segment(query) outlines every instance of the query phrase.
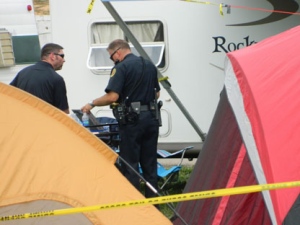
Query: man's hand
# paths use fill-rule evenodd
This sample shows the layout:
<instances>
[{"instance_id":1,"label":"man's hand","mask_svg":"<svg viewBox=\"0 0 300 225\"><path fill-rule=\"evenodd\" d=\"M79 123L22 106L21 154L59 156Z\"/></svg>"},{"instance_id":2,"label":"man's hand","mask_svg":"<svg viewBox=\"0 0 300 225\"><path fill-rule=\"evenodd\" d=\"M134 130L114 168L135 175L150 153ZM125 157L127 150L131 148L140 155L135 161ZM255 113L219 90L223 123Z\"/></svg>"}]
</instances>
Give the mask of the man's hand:
<instances>
[{"instance_id":1,"label":"man's hand","mask_svg":"<svg viewBox=\"0 0 300 225\"><path fill-rule=\"evenodd\" d=\"M81 111L84 113L88 113L89 114L91 109L93 108L89 103L87 104L81 108Z\"/></svg>"}]
</instances>

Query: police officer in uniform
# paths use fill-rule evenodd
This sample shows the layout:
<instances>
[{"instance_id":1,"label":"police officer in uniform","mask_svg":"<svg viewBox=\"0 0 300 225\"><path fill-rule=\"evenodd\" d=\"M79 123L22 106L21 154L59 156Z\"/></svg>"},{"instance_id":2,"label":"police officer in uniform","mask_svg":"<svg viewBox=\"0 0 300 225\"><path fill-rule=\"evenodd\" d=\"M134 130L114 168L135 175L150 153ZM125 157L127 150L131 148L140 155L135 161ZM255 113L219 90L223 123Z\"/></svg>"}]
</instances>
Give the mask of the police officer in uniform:
<instances>
[{"instance_id":1,"label":"police officer in uniform","mask_svg":"<svg viewBox=\"0 0 300 225\"><path fill-rule=\"evenodd\" d=\"M120 156L137 171L139 162L143 171L143 176L153 187L157 189L157 144L159 132L159 122L157 118L157 110L155 110L156 100L160 94L160 89L157 76L157 68L149 61L132 54L129 44L125 40L117 39L110 43L107 49L115 65L111 71L110 80L105 90L106 94L85 105L81 110L88 113L93 107L98 106L110 105L116 102L120 105L124 105L126 110L128 110L127 115L122 121L118 120L119 124L119 129L121 141L120 146ZM121 163L121 170L124 176L140 191L140 179L136 173L129 168L123 163ZM145 193L146 198L156 196L150 189L146 188ZM117 119L119 115L115 115Z\"/></svg>"}]
</instances>

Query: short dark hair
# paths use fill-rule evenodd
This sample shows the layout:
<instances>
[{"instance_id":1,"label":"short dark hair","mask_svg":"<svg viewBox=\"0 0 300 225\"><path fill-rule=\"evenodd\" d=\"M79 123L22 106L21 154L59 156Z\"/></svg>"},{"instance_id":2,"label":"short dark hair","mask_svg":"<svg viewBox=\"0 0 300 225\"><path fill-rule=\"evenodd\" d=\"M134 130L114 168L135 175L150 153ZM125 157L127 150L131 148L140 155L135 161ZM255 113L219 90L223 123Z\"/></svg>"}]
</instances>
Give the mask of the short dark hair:
<instances>
[{"instance_id":1,"label":"short dark hair","mask_svg":"<svg viewBox=\"0 0 300 225\"><path fill-rule=\"evenodd\" d=\"M109 45L107 49L108 50L114 50L118 48L129 49L130 51L130 47L127 41L122 39L117 39L113 41L109 44Z\"/></svg>"},{"instance_id":2,"label":"short dark hair","mask_svg":"<svg viewBox=\"0 0 300 225\"><path fill-rule=\"evenodd\" d=\"M42 49L41 52L41 58L42 58L49 54L53 52L58 53L62 48L63 50L63 47L57 44L53 43L47 43L49 44L45 44Z\"/></svg>"}]
</instances>

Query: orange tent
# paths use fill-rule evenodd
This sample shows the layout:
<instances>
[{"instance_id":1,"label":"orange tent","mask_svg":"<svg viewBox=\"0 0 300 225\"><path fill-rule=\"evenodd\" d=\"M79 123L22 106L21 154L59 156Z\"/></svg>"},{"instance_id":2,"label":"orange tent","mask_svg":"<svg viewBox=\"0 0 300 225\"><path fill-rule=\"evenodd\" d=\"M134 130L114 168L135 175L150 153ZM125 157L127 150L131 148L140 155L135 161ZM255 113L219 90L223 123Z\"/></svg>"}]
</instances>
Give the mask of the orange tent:
<instances>
[{"instance_id":1,"label":"orange tent","mask_svg":"<svg viewBox=\"0 0 300 225\"><path fill-rule=\"evenodd\" d=\"M78 124L64 113L32 95L10 86L0 83L0 175L0 217L35 212L81 207L143 199L143 195L136 190L120 173L114 164L118 155L86 129ZM152 205L103 210L59 216L51 216L36 218L23 219L16 221L7 221L2 224L37 224L41 225L56 224L88 225L93 224L106 225L147 224L158 225L171 224L171 222Z\"/></svg>"}]
</instances>

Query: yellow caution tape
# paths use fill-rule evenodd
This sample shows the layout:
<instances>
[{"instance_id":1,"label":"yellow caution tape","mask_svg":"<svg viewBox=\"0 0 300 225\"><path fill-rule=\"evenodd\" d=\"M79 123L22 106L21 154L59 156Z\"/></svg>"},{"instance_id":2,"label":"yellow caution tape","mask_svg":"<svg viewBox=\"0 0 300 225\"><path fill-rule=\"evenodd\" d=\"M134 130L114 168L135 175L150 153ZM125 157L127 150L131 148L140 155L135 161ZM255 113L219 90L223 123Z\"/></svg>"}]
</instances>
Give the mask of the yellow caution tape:
<instances>
[{"instance_id":1,"label":"yellow caution tape","mask_svg":"<svg viewBox=\"0 0 300 225\"><path fill-rule=\"evenodd\" d=\"M220 15L224 16L222 15L224 15L223 10L223 5L222 3L218 4L205 1L193 0L183 0L181 1L192 2L204 4L207 4L216 6L219 5L219 11Z\"/></svg>"},{"instance_id":2,"label":"yellow caution tape","mask_svg":"<svg viewBox=\"0 0 300 225\"><path fill-rule=\"evenodd\" d=\"M165 77L160 78L159 77L158 82L164 81L169 79L169 77L167 76Z\"/></svg>"},{"instance_id":3,"label":"yellow caution tape","mask_svg":"<svg viewBox=\"0 0 300 225\"><path fill-rule=\"evenodd\" d=\"M91 0L91 1L88 7L87 12L89 14L90 14L93 8L93 7L95 0Z\"/></svg>"},{"instance_id":4,"label":"yellow caution tape","mask_svg":"<svg viewBox=\"0 0 300 225\"><path fill-rule=\"evenodd\" d=\"M278 189L298 187L300 186L300 181L295 181L293 182L275 183L271 184L257 185L238 187L223 189L218 189L209 191L195 192L183 194L179 194L159 197L122 202L111 204L104 204L84 207L63 209L57 210L53 210L42 212L28 213L15 215L5 216L0 216L0 221L7 221L12 220L33 218L49 216L54 216L71 214L82 213L91 211L113 209L151 204L164 204L173 202L177 202L210 198L225 196L251 193Z\"/></svg>"},{"instance_id":5,"label":"yellow caution tape","mask_svg":"<svg viewBox=\"0 0 300 225\"><path fill-rule=\"evenodd\" d=\"M223 17L224 14L223 13L223 5L221 4L220 3L219 8L220 13Z\"/></svg>"}]
</instances>

